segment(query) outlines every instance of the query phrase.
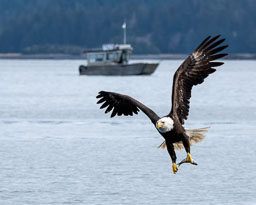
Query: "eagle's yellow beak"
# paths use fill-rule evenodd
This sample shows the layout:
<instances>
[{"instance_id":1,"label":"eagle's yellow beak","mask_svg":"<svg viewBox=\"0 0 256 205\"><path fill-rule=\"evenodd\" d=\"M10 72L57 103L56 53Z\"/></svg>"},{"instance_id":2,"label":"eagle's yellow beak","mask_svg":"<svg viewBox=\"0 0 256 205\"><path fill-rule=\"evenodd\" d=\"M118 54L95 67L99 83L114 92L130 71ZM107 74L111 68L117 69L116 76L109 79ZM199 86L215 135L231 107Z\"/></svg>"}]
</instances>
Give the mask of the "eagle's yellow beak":
<instances>
[{"instance_id":1,"label":"eagle's yellow beak","mask_svg":"<svg viewBox=\"0 0 256 205\"><path fill-rule=\"evenodd\" d=\"M162 127L164 123L162 122L158 122L157 124L157 128L161 128Z\"/></svg>"}]
</instances>

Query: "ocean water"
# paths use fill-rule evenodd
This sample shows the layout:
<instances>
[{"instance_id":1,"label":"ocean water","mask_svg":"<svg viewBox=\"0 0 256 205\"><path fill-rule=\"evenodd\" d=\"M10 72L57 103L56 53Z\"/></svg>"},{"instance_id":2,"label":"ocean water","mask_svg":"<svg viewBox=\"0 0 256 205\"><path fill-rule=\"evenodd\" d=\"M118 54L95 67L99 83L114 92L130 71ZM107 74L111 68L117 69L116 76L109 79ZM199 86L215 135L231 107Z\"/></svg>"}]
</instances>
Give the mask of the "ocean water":
<instances>
[{"instance_id":1,"label":"ocean water","mask_svg":"<svg viewBox=\"0 0 256 205\"><path fill-rule=\"evenodd\" d=\"M171 107L171 96L172 76L182 60L162 61L154 74L150 76L113 77L95 76L78 76L78 67L84 61L74 60L0 60L0 205L74 204L103 205L138 204L142 205L171 204L247 204L251 205L256 204L256 101L256 61L228 61L222 66L202 84L193 88L189 118L184 125L188 128L197 128L211 126L206 138L200 143L191 148L192 157L200 165L196 166L188 164L182 165L176 175L172 174L171 160L166 150L160 150L156 148L163 140L149 120L143 113L133 117L117 117L112 119L96 106L96 94L102 90L113 91L131 95L152 109L161 116L167 114ZM178 162L186 157L185 150L177 151Z\"/></svg>"}]
</instances>

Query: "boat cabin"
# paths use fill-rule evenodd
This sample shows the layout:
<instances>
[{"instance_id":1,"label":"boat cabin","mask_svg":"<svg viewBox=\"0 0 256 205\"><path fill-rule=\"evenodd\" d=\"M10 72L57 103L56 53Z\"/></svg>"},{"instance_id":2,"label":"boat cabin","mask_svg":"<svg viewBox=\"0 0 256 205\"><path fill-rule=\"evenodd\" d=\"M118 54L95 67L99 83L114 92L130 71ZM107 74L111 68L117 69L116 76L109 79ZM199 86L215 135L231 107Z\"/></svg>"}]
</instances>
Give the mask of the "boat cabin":
<instances>
[{"instance_id":1,"label":"boat cabin","mask_svg":"<svg viewBox=\"0 0 256 205\"><path fill-rule=\"evenodd\" d=\"M133 49L130 44L104 44L102 47L102 49L97 49L89 50L85 51L87 59L88 65L89 66L109 65L118 64L128 64L129 58Z\"/></svg>"}]
</instances>

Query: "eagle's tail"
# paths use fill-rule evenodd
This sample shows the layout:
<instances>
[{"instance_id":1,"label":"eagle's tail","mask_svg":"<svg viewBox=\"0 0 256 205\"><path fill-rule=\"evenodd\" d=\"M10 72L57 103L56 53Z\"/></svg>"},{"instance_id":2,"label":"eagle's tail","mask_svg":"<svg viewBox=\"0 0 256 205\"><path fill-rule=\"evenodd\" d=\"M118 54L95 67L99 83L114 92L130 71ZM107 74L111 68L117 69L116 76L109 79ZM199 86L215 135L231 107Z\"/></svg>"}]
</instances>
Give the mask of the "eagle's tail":
<instances>
[{"instance_id":1,"label":"eagle's tail","mask_svg":"<svg viewBox=\"0 0 256 205\"><path fill-rule=\"evenodd\" d=\"M186 133L189 137L190 142L190 146L192 146L197 143L201 141L205 138L205 133L209 131L207 130L211 127L204 127L206 128L202 128L190 130L186 130ZM173 143L175 151L176 150L184 149L184 146L182 142L180 140L179 142ZM165 149L166 147L166 143L165 141L159 146L157 147L160 148Z\"/></svg>"}]
</instances>

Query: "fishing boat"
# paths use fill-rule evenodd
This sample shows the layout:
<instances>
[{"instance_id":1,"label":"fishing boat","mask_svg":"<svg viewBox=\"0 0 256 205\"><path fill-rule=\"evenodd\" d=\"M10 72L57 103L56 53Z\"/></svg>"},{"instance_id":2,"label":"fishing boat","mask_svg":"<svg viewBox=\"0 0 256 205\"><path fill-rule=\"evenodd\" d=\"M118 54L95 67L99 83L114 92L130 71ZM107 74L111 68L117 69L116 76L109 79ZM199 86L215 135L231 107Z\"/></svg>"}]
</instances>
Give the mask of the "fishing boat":
<instances>
[{"instance_id":1,"label":"fishing boat","mask_svg":"<svg viewBox=\"0 0 256 205\"><path fill-rule=\"evenodd\" d=\"M79 74L82 75L149 75L153 73L156 69L159 63L146 63L142 62L130 63L129 60L133 49L131 45L126 43L126 24L124 23L122 27L124 30L124 40L123 44L104 44L101 49L96 49L86 50L85 52L87 60L87 65L79 65Z\"/></svg>"},{"instance_id":2,"label":"fishing boat","mask_svg":"<svg viewBox=\"0 0 256 205\"><path fill-rule=\"evenodd\" d=\"M131 45L127 44L113 44L109 45L103 45L102 49L96 49L85 51L87 58L87 65L79 65L79 71L80 75L147 75L152 74L156 69L159 63L147 63L141 62L133 63L129 63L129 59L132 49Z\"/></svg>"}]
</instances>

